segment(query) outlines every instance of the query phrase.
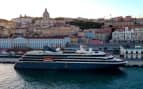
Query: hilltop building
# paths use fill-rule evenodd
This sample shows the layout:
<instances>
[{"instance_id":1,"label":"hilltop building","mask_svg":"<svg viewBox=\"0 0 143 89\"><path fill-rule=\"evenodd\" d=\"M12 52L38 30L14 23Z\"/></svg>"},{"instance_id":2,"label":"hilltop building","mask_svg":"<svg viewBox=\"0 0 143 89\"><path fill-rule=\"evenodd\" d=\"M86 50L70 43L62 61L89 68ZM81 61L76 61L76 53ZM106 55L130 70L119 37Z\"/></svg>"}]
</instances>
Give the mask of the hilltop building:
<instances>
[{"instance_id":1,"label":"hilltop building","mask_svg":"<svg viewBox=\"0 0 143 89\"><path fill-rule=\"evenodd\" d=\"M56 19L50 18L50 15L46 8L44 12L43 11L43 16L41 17L30 17L25 15L23 18L21 14L19 18L15 18L11 21L14 21L16 24L16 33L19 34L20 34L25 37L49 37L62 36L69 35L69 36L77 33L80 29L78 27L69 25L67 24L65 24L65 19Z\"/></svg>"}]
</instances>

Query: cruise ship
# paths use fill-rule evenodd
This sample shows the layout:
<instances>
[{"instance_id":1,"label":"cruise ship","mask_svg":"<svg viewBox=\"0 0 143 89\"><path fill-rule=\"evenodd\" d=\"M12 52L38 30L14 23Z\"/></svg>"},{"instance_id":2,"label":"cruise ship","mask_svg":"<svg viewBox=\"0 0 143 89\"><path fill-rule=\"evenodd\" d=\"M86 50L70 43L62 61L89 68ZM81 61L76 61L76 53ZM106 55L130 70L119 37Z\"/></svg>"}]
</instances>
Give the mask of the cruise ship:
<instances>
[{"instance_id":1,"label":"cruise ship","mask_svg":"<svg viewBox=\"0 0 143 89\"><path fill-rule=\"evenodd\" d=\"M106 54L105 52L99 51L93 51L92 48L86 49L82 46L80 46L80 48L74 52L72 53L66 53L60 50L60 48L58 48L55 50L48 48L48 50L38 50L26 52L15 65L15 69L40 69L57 70L87 70L104 69L116 69L120 67L121 66L125 65L128 62L121 59L115 58L114 56Z\"/></svg>"}]
</instances>

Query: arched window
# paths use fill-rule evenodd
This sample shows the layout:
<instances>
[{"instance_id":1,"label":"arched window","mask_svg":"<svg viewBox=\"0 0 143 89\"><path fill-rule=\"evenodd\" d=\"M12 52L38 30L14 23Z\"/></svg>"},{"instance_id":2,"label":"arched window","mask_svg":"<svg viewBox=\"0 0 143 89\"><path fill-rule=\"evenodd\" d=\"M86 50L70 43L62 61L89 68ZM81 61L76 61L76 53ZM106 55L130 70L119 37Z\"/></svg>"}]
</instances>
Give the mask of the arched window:
<instances>
[{"instance_id":1,"label":"arched window","mask_svg":"<svg viewBox=\"0 0 143 89\"><path fill-rule=\"evenodd\" d=\"M128 54L128 51L127 51L124 53Z\"/></svg>"}]
</instances>

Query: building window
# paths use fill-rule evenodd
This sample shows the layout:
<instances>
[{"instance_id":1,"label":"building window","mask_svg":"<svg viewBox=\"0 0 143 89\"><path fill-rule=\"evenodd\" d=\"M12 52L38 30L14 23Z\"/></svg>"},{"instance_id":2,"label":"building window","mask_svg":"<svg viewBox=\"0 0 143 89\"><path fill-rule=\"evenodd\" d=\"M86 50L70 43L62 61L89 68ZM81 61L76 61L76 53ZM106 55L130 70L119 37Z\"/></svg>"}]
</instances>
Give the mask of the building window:
<instances>
[{"instance_id":1,"label":"building window","mask_svg":"<svg viewBox=\"0 0 143 89\"><path fill-rule=\"evenodd\" d=\"M133 54L133 51L131 51L131 54Z\"/></svg>"},{"instance_id":2,"label":"building window","mask_svg":"<svg viewBox=\"0 0 143 89\"><path fill-rule=\"evenodd\" d=\"M128 51L127 51L124 53L128 54Z\"/></svg>"}]
</instances>

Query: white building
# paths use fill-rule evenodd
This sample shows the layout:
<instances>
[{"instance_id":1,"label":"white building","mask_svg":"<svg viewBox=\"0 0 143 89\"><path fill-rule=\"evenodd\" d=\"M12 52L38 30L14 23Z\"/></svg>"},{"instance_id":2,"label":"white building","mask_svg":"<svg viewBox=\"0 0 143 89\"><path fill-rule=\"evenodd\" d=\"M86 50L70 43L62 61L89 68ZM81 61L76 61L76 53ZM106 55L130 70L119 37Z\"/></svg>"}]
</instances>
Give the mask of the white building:
<instances>
[{"instance_id":1,"label":"white building","mask_svg":"<svg viewBox=\"0 0 143 89\"><path fill-rule=\"evenodd\" d=\"M120 55L124 57L126 59L142 59L143 57L143 47L139 46L131 47L122 47L121 45L120 50Z\"/></svg>"},{"instance_id":2,"label":"white building","mask_svg":"<svg viewBox=\"0 0 143 89\"><path fill-rule=\"evenodd\" d=\"M49 27L49 26L53 25L53 22L50 18L49 11L48 13L47 8L45 8L45 10L43 14L43 17L41 19L37 19L35 22L35 25L40 25L40 27L45 28Z\"/></svg>"},{"instance_id":3,"label":"white building","mask_svg":"<svg viewBox=\"0 0 143 89\"><path fill-rule=\"evenodd\" d=\"M142 28L138 28L132 29L130 30L126 27L124 31L116 31L112 33L112 41L115 42L129 41L143 41L143 32Z\"/></svg>"},{"instance_id":4,"label":"white building","mask_svg":"<svg viewBox=\"0 0 143 89\"><path fill-rule=\"evenodd\" d=\"M50 17L49 12L48 14L47 7L44 12L42 17L30 17L25 15L25 16L20 15L20 17L12 19L12 21L16 23L16 29L17 27L20 28L28 28L32 26L33 27L37 26L36 27L44 28L48 28L48 27L53 25L53 21Z\"/></svg>"},{"instance_id":5,"label":"white building","mask_svg":"<svg viewBox=\"0 0 143 89\"><path fill-rule=\"evenodd\" d=\"M65 45L70 43L70 39L69 37L59 38L25 38L20 37L16 38L1 38L0 41L0 48L30 48L37 49L41 49L45 46L54 47L63 47L67 46Z\"/></svg>"},{"instance_id":6,"label":"white building","mask_svg":"<svg viewBox=\"0 0 143 89\"><path fill-rule=\"evenodd\" d=\"M32 22L33 18L25 15L25 16L20 15L20 17L12 19L12 21L16 23L16 27L23 27L21 28L28 27Z\"/></svg>"}]
</instances>

